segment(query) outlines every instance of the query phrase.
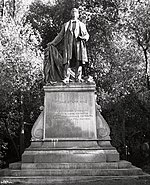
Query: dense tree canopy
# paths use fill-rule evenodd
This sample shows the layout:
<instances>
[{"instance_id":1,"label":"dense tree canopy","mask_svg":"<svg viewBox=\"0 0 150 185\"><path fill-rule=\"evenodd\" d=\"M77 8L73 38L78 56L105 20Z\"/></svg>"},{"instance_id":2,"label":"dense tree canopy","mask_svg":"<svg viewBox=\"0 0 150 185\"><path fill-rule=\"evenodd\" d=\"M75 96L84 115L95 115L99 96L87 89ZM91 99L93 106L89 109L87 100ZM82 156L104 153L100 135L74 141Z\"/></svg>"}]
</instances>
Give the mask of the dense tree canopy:
<instances>
[{"instance_id":1,"label":"dense tree canopy","mask_svg":"<svg viewBox=\"0 0 150 185\"><path fill-rule=\"evenodd\" d=\"M145 74L144 72L146 79L147 87L149 90L149 78L150 74L149 67L149 59L150 39L150 2L146 0L144 1L132 1L125 4L123 7L127 9L122 14L122 18L119 25L124 34L128 40L133 42L134 43L134 47L138 47L138 50L141 50L144 62Z\"/></svg>"},{"instance_id":2,"label":"dense tree canopy","mask_svg":"<svg viewBox=\"0 0 150 185\"><path fill-rule=\"evenodd\" d=\"M33 111L35 112L35 116L38 112L38 108L44 103L37 100L41 98L36 99L41 95L41 87L39 87L42 75L42 65L41 67L42 59L42 54L39 49L39 45L40 35L38 41L34 32L29 24L23 25L22 18L22 10L17 13L15 18L11 14L7 14L4 10L5 16L2 16L0 20L0 26L1 30L0 35L0 97L1 95L0 104L0 141L0 149L1 147L1 141L6 141L11 140L11 144L15 150L14 150L17 154L17 158L19 158L19 151L17 147L13 141L13 139L18 138L20 134L21 125L23 122L27 122L31 123L35 121L34 116L31 117Z\"/></svg>"}]
</instances>

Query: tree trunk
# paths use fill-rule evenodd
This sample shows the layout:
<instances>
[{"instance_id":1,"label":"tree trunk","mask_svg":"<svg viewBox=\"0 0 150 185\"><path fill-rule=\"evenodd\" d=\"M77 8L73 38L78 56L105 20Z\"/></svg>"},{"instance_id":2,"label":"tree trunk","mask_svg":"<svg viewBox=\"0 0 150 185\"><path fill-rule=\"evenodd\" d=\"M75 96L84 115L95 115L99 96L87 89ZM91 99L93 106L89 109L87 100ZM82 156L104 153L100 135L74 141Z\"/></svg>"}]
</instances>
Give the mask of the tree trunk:
<instances>
[{"instance_id":1,"label":"tree trunk","mask_svg":"<svg viewBox=\"0 0 150 185\"><path fill-rule=\"evenodd\" d=\"M4 0L2 0L0 3L0 7L1 5L0 10L0 16L3 17L4 11Z\"/></svg>"},{"instance_id":2,"label":"tree trunk","mask_svg":"<svg viewBox=\"0 0 150 185\"><path fill-rule=\"evenodd\" d=\"M5 124L6 131L12 143L13 148L14 147L17 157L18 160L20 160L20 156L16 145L9 131L7 121L4 122Z\"/></svg>"},{"instance_id":3,"label":"tree trunk","mask_svg":"<svg viewBox=\"0 0 150 185\"><path fill-rule=\"evenodd\" d=\"M146 69L146 82L148 90L150 90L150 84L149 80L148 67L148 60L147 53L147 49L143 49L144 52L145 62L146 67L145 65Z\"/></svg>"},{"instance_id":4,"label":"tree trunk","mask_svg":"<svg viewBox=\"0 0 150 185\"><path fill-rule=\"evenodd\" d=\"M15 0L13 0L13 10L12 15L14 19L15 13Z\"/></svg>"}]
</instances>

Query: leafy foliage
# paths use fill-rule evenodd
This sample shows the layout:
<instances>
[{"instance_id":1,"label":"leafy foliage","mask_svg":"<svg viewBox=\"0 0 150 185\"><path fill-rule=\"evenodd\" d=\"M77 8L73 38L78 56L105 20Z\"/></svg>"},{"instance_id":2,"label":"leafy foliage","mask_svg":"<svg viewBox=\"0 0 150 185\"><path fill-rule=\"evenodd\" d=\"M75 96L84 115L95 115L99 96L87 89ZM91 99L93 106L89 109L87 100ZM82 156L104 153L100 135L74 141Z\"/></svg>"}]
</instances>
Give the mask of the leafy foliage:
<instances>
[{"instance_id":1,"label":"leafy foliage","mask_svg":"<svg viewBox=\"0 0 150 185\"><path fill-rule=\"evenodd\" d=\"M0 38L0 93L1 97L0 102L1 109L0 110L0 133L1 131L0 139L12 143L19 158L19 151L17 147L14 142L14 139L20 136L21 123L26 122L33 123L39 111L38 109L38 105L41 106L43 102L41 102L42 90L41 92L42 87L40 85L42 82L42 71L41 65L42 59L42 55L39 49L39 42L40 38L37 40L31 27L29 24L23 26L21 14L18 13L15 19L8 15L3 17L0 21L0 27L1 29ZM30 118L30 113L34 113L34 117Z\"/></svg>"},{"instance_id":2,"label":"leafy foliage","mask_svg":"<svg viewBox=\"0 0 150 185\"><path fill-rule=\"evenodd\" d=\"M143 60L145 61L145 74L147 83L147 87L148 89L150 88L149 79L150 74L149 67L149 61L148 56L149 58L150 37L150 2L146 0L144 1L129 1L128 3L124 4L121 20L119 26L124 33L124 34L126 37L128 39L134 42L134 43L138 49L142 51Z\"/></svg>"}]
</instances>

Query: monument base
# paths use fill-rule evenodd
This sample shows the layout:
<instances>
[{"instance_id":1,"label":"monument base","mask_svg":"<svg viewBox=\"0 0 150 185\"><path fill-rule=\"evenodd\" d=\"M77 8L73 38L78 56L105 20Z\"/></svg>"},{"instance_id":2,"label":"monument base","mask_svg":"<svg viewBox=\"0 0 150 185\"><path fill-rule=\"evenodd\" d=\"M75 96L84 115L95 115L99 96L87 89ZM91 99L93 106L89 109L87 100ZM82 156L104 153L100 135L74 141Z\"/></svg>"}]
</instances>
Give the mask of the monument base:
<instances>
[{"instance_id":1,"label":"monument base","mask_svg":"<svg viewBox=\"0 0 150 185\"><path fill-rule=\"evenodd\" d=\"M119 155L115 148L101 148L97 146L98 147L84 148L59 148L58 147L52 148L47 148L43 147L39 148L40 147L35 148L31 148L31 147L24 152L22 156L22 163L67 163L90 163L110 162L119 161ZM38 143L39 145L41 144L39 143ZM45 143L42 144L45 145Z\"/></svg>"},{"instance_id":2,"label":"monument base","mask_svg":"<svg viewBox=\"0 0 150 185\"><path fill-rule=\"evenodd\" d=\"M124 185L133 184L133 185L142 184L148 185L150 181L150 175L143 173L141 169L136 167L132 166L130 162L125 161L111 162L102 162L98 163L92 162L86 163L88 162L72 163L42 163L38 162L26 163L18 163L10 164L9 169L0 170L0 183L3 184L15 184L13 185L19 184L23 185L27 184L38 185L53 185L80 184L85 183L89 185L109 185L113 184L117 185L124 184Z\"/></svg>"},{"instance_id":3,"label":"monument base","mask_svg":"<svg viewBox=\"0 0 150 185\"><path fill-rule=\"evenodd\" d=\"M115 179L144 177L145 175L142 170L133 166L128 161L119 161L119 154L115 148L111 146L109 133L110 133L108 126L103 119L99 112L96 114L94 93L95 89L95 85L91 84L70 84L67 86L60 84L59 86L49 87L45 87L45 98L44 111L42 112L32 128L32 139L30 147L26 149L22 155L22 162L18 163L10 164L9 169L0 170L0 185L6 182L10 183L33 184L64 184L73 183L101 181L101 183L106 185L108 179ZM99 133L100 138L97 137L97 133ZM99 120L99 124L97 124L96 120ZM95 118L99 115L99 118ZM98 131L96 130L98 125Z\"/></svg>"},{"instance_id":4,"label":"monument base","mask_svg":"<svg viewBox=\"0 0 150 185\"><path fill-rule=\"evenodd\" d=\"M115 148L111 146L110 142L110 138L106 131L105 126L107 123L100 121L103 120L101 114L98 120L96 117L100 113L96 114L95 89L95 84L88 84L72 83L65 87L63 84L57 84L57 86L48 86L44 87L45 93L45 104L43 113L38 117L41 118L37 121L32 130L32 139L31 146L26 150L22 156L22 162L25 163L42 163L82 163L80 162L88 163L93 162L91 163L110 162L119 161L119 155ZM97 138L97 126L99 130L99 133L105 135L105 136L100 139ZM41 131L41 135L38 135L40 129ZM99 120L100 124L96 124Z\"/></svg>"}]
</instances>

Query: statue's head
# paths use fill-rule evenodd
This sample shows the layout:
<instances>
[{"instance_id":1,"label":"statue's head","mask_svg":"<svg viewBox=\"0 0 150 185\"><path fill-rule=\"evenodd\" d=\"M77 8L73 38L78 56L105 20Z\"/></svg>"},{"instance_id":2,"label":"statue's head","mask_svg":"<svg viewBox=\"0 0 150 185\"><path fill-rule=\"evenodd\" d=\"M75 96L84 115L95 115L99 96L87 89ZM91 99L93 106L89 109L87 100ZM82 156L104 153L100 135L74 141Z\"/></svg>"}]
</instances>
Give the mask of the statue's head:
<instances>
[{"instance_id":1,"label":"statue's head","mask_svg":"<svg viewBox=\"0 0 150 185\"><path fill-rule=\"evenodd\" d=\"M71 11L71 17L74 19L78 19L79 17L79 12L77 8L73 8Z\"/></svg>"}]
</instances>

